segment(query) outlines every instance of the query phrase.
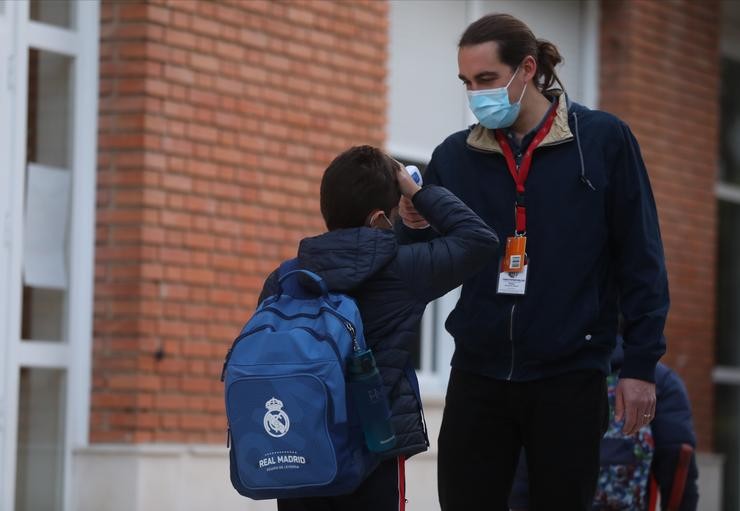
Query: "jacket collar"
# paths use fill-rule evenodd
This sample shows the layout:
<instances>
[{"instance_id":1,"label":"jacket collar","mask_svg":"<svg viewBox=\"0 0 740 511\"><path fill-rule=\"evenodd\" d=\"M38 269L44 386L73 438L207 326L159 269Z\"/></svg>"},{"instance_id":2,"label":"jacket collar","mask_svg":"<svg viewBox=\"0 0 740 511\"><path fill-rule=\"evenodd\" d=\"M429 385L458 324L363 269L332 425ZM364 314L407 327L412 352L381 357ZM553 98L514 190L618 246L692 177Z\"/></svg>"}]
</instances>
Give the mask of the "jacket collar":
<instances>
[{"instance_id":1,"label":"jacket collar","mask_svg":"<svg viewBox=\"0 0 740 511\"><path fill-rule=\"evenodd\" d=\"M567 95L560 90L554 89L547 91L547 95L555 96L558 102L556 115L551 128L539 146L555 145L572 140L574 137L568 123L568 100ZM494 130L488 129L477 123L471 130L467 140L467 145L471 148L487 152L502 153L501 147L495 137Z\"/></svg>"}]
</instances>

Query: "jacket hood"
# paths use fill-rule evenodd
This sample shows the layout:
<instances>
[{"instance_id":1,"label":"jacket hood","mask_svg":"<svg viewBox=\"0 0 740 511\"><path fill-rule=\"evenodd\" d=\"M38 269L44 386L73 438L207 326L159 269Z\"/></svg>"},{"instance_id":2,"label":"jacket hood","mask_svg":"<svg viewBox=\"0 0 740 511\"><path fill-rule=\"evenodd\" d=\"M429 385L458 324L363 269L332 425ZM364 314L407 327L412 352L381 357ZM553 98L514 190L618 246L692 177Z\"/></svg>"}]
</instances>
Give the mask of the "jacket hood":
<instances>
[{"instance_id":1,"label":"jacket hood","mask_svg":"<svg viewBox=\"0 0 740 511\"><path fill-rule=\"evenodd\" d=\"M300 266L318 274L324 279L331 291L345 292L357 287L366 281L392 260L396 255L398 247L394 231L362 227L363 228L340 229L317 236L303 239L299 244L298 257Z\"/></svg>"}]
</instances>

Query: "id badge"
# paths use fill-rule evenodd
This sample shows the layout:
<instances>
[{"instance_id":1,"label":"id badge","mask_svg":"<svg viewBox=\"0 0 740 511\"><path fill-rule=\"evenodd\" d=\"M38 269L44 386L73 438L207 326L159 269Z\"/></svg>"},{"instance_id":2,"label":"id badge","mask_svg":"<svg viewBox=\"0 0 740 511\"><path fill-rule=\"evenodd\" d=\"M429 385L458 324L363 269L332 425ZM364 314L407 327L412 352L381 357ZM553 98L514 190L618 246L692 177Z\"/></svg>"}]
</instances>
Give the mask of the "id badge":
<instances>
[{"instance_id":1,"label":"id badge","mask_svg":"<svg viewBox=\"0 0 740 511\"><path fill-rule=\"evenodd\" d=\"M529 260L525 258L521 271L515 272L509 272L504 270L504 263L500 266L502 269L499 274L497 289L497 294L514 295L524 295L526 290L527 276L528 272Z\"/></svg>"},{"instance_id":2,"label":"id badge","mask_svg":"<svg viewBox=\"0 0 740 511\"><path fill-rule=\"evenodd\" d=\"M526 259L526 236L511 236L507 238L504 260L503 259L502 271L510 273L518 273L524 270Z\"/></svg>"}]
</instances>

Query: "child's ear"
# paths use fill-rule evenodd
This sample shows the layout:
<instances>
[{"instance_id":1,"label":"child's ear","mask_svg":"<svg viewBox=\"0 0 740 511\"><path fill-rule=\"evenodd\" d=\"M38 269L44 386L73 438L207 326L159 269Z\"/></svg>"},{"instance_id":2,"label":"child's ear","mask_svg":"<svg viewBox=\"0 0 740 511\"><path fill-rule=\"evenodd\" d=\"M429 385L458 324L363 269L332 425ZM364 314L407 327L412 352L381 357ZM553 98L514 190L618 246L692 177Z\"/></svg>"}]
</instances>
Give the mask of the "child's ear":
<instances>
[{"instance_id":1,"label":"child's ear","mask_svg":"<svg viewBox=\"0 0 740 511\"><path fill-rule=\"evenodd\" d=\"M378 209L372 211L368 216L368 218L365 225L371 228L386 229L392 229L393 225L392 224L386 215L384 211Z\"/></svg>"},{"instance_id":2,"label":"child's ear","mask_svg":"<svg viewBox=\"0 0 740 511\"><path fill-rule=\"evenodd\" d=\"M378 217L382 212L383 214L382 210L376 209L374 210L373 210L369 213L365 222L365 226L368 227L376 227Z\"/></svg>"}]
</instances>

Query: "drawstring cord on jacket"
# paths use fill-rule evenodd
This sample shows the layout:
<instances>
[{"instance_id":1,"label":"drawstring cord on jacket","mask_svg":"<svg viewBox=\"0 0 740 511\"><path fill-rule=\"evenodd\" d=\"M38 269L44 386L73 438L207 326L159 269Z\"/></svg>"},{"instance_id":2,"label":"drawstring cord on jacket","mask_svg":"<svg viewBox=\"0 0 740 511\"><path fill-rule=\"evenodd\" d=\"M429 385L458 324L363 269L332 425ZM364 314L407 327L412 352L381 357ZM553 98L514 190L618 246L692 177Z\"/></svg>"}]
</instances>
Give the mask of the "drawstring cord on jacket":
<instances>
[{"instance_id":1,"label":"drawstring cord on jacket","mask_svg":"<svg viewBox=\"0 0 740 511\"><path fill-rule=\"evenodd\" d=\"M573 118L574 118L575 136L578 152L580 160L580 181L588 188L592 191L596 190L594 186L586 176L585 171L585 167L583 154L580 141L578 123L578 117L576 112L572 112Z\"/></svg>"}]
</instances>

